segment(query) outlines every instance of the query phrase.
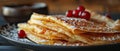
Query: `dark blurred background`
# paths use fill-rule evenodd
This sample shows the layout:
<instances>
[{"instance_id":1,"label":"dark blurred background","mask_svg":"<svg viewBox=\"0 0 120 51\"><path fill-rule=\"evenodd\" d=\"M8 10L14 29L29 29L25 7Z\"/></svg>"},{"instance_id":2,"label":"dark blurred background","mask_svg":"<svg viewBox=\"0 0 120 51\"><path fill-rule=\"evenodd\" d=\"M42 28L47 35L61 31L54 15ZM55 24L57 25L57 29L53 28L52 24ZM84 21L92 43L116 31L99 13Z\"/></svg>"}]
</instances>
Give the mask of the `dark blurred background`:
<instances>
[{"instance_id":1,"label":"dark blurred background","mask_svg":"<svg viewBox=\"0 0 120 51\"><path fill-rule=\"evenodd\" d=\"M0 14L2 10L1 9L2 6L12 4L30 4L38 2L44 2L48 5L49 9L49 13L52 14L61 14L66 13L64 12L70 9L76 9L77 6L82 5L89 9L97 12L102 12L100 13L104 12L108 11L106 12L110 11L108 12L120 13L120 0L0 0Z\"/></svg>"},{"instance_id":2,"label":"dark blurred background","mask_svg":"<svg viewBox=\"0 0 120 51\"><path fill-rule=\"evenodd\" d=\"M120 0L0 0L0 15L2 15L2 10L3 12L2 8L3 6L8 5L19 5L24 4L22 5L26 4L30 5L28 4L38 3L42 2L47 4L48 12L48 14L66 14L64 13L68 10L72 10L76 9L79 5L82 5L86 8L95 12L105 15L107 13L109 13L112 18L116 20L117 19L120 17ZM10 20L10 18L6 18L9 20ZM30 18L25 18L27 19L25 20L29 19ZM22 20L21 18L17 18L20 19ZM25 19L24 17L23 20L24 18Z\"/></svg>"}]
</instances>

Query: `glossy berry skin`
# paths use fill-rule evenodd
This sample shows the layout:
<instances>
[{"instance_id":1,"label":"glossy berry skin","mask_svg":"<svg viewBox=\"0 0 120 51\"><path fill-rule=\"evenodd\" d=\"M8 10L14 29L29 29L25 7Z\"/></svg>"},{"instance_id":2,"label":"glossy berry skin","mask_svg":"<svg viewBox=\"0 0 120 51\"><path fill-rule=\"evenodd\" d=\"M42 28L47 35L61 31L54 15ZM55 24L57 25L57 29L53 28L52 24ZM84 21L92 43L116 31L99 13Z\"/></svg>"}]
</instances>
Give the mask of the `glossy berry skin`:
<instances>
[{"instance_id":1,"label":"glossy berry skin","mask_svg":"<svg viewBox=\"0 0 120 51\"><path fill-rule=\"evenodd\" d=\"M90 14L89 12L85 11L83 12L78 16L81 18L85 18L83 19L89 20L91 15Z\"/></svg>"},{"instance_id":2,"label":"glossy berry skin","mask_svg":"<svg viewBox=\"0 0 120 51\"><path fill-rule=\"evenodd\" d=\"M26 36L26 34L24 30L20 30L18 33L18 37L21 38L25 38Z\"/></svg>"},{"instance_id":3,"label":"glossy berry skin","mask_svg":"<svg viewBox=\"0 0 120 51\"><path fill-rule=\"evenodd\" d=\"M79 16L79 12L81 11L77 10L73 10L73 15L74 17L78 17Z\"/></svg>"},{"instance_id":4,"label":"glossy berry skin","mask_svg":"<svg viewBox=\"0 0 120 51\"><path fill-rule=\"evenodd\" d=\"M83 12L84 10L85 12L85 7L81 6L80 6L76 8L78 9L76 10L79 10Z\"/></svg>"},{"instance_id":5,"label":"glossy berry skin","mask_svg":"<svg viewBox=\"0 0 120 51\"><path fill-rule=\"evenodd\" d=\"M68 10L66 13L67 18L68 17L72 17L73 15L73 10Z\"/></svg>"},{"instance_id":6,"label":"glossy berry skin","mask_svg":"<svg viewBox=\"0 0 120 51\"><path fill-rule=\"evenodd\" d=\"M83 12L81 10L78 14L78 17L82 17L81 16Z\"/></svg>"}]
</instances>

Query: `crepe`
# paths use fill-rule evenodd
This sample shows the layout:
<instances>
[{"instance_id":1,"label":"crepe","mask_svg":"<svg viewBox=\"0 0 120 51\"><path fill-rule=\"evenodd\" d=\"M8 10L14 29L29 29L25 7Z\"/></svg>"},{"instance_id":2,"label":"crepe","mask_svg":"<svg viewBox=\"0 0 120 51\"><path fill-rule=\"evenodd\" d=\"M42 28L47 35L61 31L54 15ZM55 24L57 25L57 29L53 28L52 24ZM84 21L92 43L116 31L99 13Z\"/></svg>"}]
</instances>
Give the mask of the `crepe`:
<instances>
[{"instance_id":1,"label":"crepe","mask_svg":"<svg viewBox=\"0 0 120 51\"><path fill-rule=\"evenodd\" d=\"M30 24L23 23L19 23L18 26L19 26L19 30L24 30L26 32L27 36L27 38L28 38L34 42L38 43L39 44L55 45L59 45L70 46L82 46L87 44L84 43L79 41L78 43L77 41L75 42L76 41L73 42L74 39L72 39L64 34L56 32L56 31L51 30L44 27L39 26Z\"/></svg>"},{"instance_id":2,"label":"crepe","mask_svg":"<svg viewBox=\"0 0 120 51\"><path fill-rule=\"evenodd\" d=\"M57 42L62 42L64 40L67 44L72 43L73 45L77 43L76 42L81 44L94 45L108 44L115 43L119 43L120 41L120 22L119 20L115 21L104 16L102 16L98 14L92 13L91 19L89 20L87 20L79 18L69 18L63 15L43 15L35 13L33 13L30 19L27 23L18 24L19 29L22 29L26 31L24 32L28 32L28 38L37 43L39 43L39 38L41 38L54 42L54 43L47 43L50 44L55 44L56 41ZM30 35L34 36L34 38L37 37L35 38L37 39L32 39ZM43 34L42 34L38 32L42 31ZM43 30L46 30L44 33L43 32ZM99 18L101 19L97 19L97 17ZM45 32L46 32L48 33L46 34Z\"/></svg>"}]
</instances>

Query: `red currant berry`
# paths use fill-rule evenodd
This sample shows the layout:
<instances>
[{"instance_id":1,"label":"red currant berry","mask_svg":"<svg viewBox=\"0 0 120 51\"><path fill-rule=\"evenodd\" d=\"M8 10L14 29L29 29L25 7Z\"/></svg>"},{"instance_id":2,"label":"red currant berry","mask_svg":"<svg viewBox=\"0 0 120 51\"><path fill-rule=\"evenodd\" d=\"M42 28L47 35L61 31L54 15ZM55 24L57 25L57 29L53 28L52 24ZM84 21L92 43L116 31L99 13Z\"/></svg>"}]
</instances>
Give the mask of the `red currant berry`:
<instances>
[{"instance_id":1,"label":"red currant berry","mask_svg":"<svg viewBox=\"0 0 120 51\"><path fill-rule=\"evenodd\" d=\"M83 19L89 20L91 15L90 14L89 12L85 11L81 13L80 18L85 18Z\"/></svg>"},{"instance_id":2,"label":"red currant berry","mask_svg":"<svg viewBox=\"0 0 120 51\"><path fill-rule=\"evenodd\" d=\"M85 7L84 6L80 6L76 8L78 9L76 10L85 11Z\"/></svg>"},{"instance_id":3,"label":"red currant berry","mask_svg":"<svg viewBox=\"0 0 120 51\"><path fill-rule=\"evenodd\" d=\"M78 10L74 10L73 12L73 16L76 17L80 16L78 15L80 11Z\"/></svg>"},{"instance_id":4,"label":"red currant berry","mask_svg":"<svg viewBox=\"0 0 120 51\"><path fill-rule=\"evenodd\" d=\"M81 10L78 14L78 17L81 17L82 12Z\"/></svg>"},{"instance_id":5,"label":"red currant berry","mask_svg":"<svg viewBox=\"0 0 120 51\"><path fill-rule=\"evenodd\" d=\"M24 30L20 30L18 33L18 37L21 38L25 38L26 36L26 34Z\"/></svg>"},{"instance_id":6,"label":"red currant berry","mask_svg":"<svg viewBox=\"0 0 120 51\"><path fill-rule=\"evenodd\" d=\"M72 10L68 10L66 13L67 18L68 17L72 17L73 15L73 11Z\"/></svg>"},{"instance_id":7,"label":"red currant berry","mask_svg":"<svg viewBox=\"0 0 120 51\"><path fill-rule=\"evenodd\" d=\"M110 14L106 14L105 16L111 19L111 18Z\"/></svg>"}]
</instances>

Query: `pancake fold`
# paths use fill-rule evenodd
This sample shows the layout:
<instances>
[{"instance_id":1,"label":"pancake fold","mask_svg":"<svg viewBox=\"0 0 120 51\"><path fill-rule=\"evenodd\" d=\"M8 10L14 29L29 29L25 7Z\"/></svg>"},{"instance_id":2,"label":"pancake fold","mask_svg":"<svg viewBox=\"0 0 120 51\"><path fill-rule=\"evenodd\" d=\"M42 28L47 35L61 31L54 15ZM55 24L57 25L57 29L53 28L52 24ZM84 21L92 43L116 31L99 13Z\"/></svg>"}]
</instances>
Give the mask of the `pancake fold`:
<instances>
[{"instance_id":1,"label":"pancake fold","mask_svg":"<svg viewBox=\"0 0 120 51\"><path fill-rule=\"evenodd\" d=\"M120 21L119 19L115 21L104 16L97 14L93 12L89 11L92 15L90 20L87 20L79 18L70 18L63 15L43 15L35 13L32 14L30 19L29 19L27 23L19 23L18 26L20 31L21 29L25 31L26 33L27 31L27 37L31 40L37 43L42 44L55 45L57 44L64 45L64 44L72 46L72 45L75 46L93 45L101 45L105 44L120 43ZM101 18L99 19L96 18Z\"/></svg>"}]
</instances>

